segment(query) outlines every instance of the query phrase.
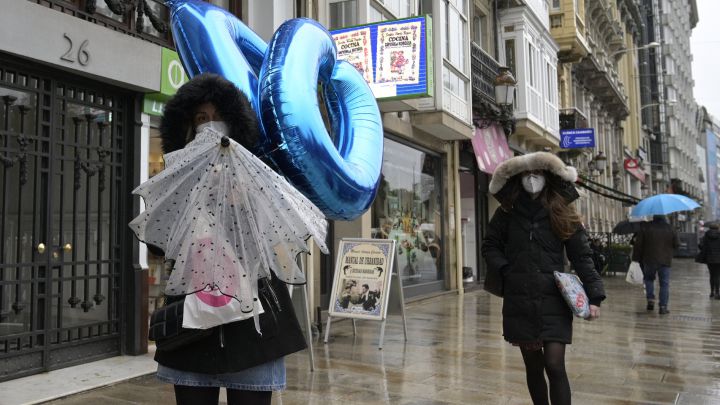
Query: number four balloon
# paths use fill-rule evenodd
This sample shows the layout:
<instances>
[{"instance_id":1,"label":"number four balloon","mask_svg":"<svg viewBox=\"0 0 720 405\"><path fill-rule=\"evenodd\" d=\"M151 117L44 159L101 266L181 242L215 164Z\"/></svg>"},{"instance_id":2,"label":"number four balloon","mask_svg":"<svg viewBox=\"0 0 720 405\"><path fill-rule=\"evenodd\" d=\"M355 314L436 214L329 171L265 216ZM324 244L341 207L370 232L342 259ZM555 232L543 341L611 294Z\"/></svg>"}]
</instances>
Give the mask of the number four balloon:
<instances>
[{"instance_id":1,"label":"number four balloon","mask_svg":"<svg viewBox=\"0 0 720 405\"><path fill-rule=\"evenodd\" d=\"M361 75L347 62L337 60L335 44L329 32L316 21L303 18L288 20L280 26L268 45L248 27L227 11L200 0L166 0L171 12L172 30L178 52L190 77L207 72L219 74L231 81L250 99L260 120L264 137L256 153L270 158L291 183L319 207L329 219L351 220L357 218L371 205L376 193L382 164L383 140L381 117L373 94ZM319 82L333 137L326 130L317 100Z\"/></svg>"}]
</instances>

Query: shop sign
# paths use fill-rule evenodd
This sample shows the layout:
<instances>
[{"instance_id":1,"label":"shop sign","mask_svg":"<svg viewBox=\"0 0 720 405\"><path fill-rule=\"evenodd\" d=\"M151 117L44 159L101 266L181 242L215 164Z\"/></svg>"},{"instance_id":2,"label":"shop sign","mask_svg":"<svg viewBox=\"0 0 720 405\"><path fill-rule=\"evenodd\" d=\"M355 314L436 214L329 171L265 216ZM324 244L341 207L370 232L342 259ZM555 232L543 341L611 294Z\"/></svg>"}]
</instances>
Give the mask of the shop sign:
<instances>
[{"instance_id":1,"label":"shop sign","mask_svg":"<svg viewBox=\"0 0 720 405\"><path fill-rule=\"evenodd\" d=\"M427 16L395 20L330 31L336 44L338 59L351 63L367 82L376 98L381 101L433 96L432 42L427 40L432 38L431 18Z\"/></svg>"},{"instance_id":2,"label":"shop sign","mask_svg":"<svg viewBox=\"0 0 720 405\"><path fill-rule=\"evenodd\" d=\"M645 182L646 175L643 168L637 159L627 158L624 162L624 167L626 171L638 179L641 183Z\"/></svg>"},{"instance_id":3,"label":"shop sign","mask_svg":"<svg viewBox=\"0 0 720 405\"><path fill-rule=\"evenodd\" d=\"M499 164L512 157L513 154L508 145L503 129L498 125L493 125L487 128L475 128L475 134L471 140L476 157L478 168L485 173L492 174Z\"/></svg>"},{"instance_id":4,"label":"shop sign","mask_svg":"<svg viewBox=\"0 0 720 405\"><path fill-rule=\"evenodd\" d=\"M637 152L637 156L639 157L641 161L647 161L647 153L644 148L640 147L638 147Z\"/></svg>"},{"instance_id":5,"label":"shop sign","mask_svg":"<svg viewBox=\"0 0 720 405\"><path fill-rule=\"evenodd\" d=\"M189 79L181 62L178 53L167 48L162 48L161 83L160 93L166 96L173 96L181 86L186 83Z\"/></svg>"},{"instance_id":6,"label":"shop sign","mask_svg":"<svg viewBox=\"0 0 720 405\"><path fill-rule=\"evenodd\" d=\"M150 115L161 116L163 112L166 101L171 97L176 94L177 90L189 80L188 76L180 60L178 53L166 48L162 48L161 79L160 93L145 94L143 108L143 112Z\"/></svg>"},{"instance_id":7,"label":"shop sign","mask_svg":"<svg viewBox=\"0 0 720 405\"><path fill-rule=\"evenodd\" d=\"M165 101L159 97L157 97L157 93L152 95L145 95L143 102L143 113L150 115L158 116L162 116L164 109L165 105Z\"/></svg>"},{"instance_id":8,"label":"shop sign","mask_svg":"<svg viewBox=\"0 0 720 405\"><path fill-rule=\"evenodd\" d=\"M560 147L565 149L580 148L586 148L595 147L595 128L579 128L577 129L564 129L560 131Z\"/></svg>"}]
</instances>

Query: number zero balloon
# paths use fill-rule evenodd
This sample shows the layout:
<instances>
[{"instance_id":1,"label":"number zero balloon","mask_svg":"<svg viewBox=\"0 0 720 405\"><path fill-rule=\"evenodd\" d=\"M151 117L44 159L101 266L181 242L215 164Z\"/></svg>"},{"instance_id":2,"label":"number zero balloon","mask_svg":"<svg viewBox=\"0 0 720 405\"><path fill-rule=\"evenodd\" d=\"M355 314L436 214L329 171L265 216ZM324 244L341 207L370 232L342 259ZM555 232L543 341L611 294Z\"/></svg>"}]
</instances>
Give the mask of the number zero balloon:
<instances>
[{"instance_id":1,"label":"number zero balloon","mask_svg":"<svg viewBox=\"0 0 720 405\"><path fill-rule=\"evenodd\" d=\"M200 0L166 0L171 12L172 30L178 52L190 77L208 72L220 74L235 84L251 101L260 120L264 137L257 153L269 158L289 181L322 210L329 219L352 220L363 214L375 198L382 165L383 137L381 118L374 96L361 75L347 62L337 60L335 44L329 32L316 21L303 18L288 20L279 27L268 44L229 12ZM318 101L318 82L329 119L333 137L326 130Z\"/></svg>"}]
</instances>

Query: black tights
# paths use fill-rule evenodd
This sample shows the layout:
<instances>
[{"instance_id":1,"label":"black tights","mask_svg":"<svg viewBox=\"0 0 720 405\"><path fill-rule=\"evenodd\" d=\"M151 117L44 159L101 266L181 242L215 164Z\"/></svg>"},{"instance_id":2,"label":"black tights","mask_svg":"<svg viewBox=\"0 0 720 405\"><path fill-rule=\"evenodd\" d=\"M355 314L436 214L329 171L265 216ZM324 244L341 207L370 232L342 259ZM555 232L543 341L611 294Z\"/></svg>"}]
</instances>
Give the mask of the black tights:
<instances>
[{"instance_id":1,"label":"black tights","mask_svg":"<svg viewBox=\"0 0 720 405\"><path fill-rule=\"evenodd\" d=\"M531 351L521 350L526 369L526 376L528 388L534 405L548 405L548 391L545 376L547 374L550 387L550 400L553 405L571 405L571 394L570 387L565 367L565 344L556 342L545 342L543 346L542 350Z\"/></svg>"},{"instance_id":2,"label":"black tights","mask_svg":"<svg viewBox=\"0 0 720 405\"><path fill-rule=\"evenodd\" d=\"M217 405L219 401L219 387L198 387L174 385L176 401L177 405ZM228 405L271 405L272 391L250 391L227 389L227 395Z\"/></svg>"}]
</instances>

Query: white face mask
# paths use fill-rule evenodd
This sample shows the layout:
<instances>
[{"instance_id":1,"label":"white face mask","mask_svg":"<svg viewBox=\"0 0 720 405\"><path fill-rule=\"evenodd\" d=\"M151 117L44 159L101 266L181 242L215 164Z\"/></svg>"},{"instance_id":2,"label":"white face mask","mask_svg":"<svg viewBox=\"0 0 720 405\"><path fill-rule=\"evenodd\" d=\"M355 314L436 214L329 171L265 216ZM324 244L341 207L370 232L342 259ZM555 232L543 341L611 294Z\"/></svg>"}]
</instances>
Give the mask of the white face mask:
<instances>
[{"instance_id":1,"label":"white face mask","mask_svg":"<svg viewBox=\"0 0 720 405\"><path fill-rule=\"evenodd\" d=\"M527 174L522 176L522 184L524 189L529 193L534 195L542 191L545 185L545 179L544 175L540 174Z\"/></svg>"},{"instance_id":2,"label":"white face mask","mask_svg":"<svg viewBox=\"0 0 720 405\"><path fill-rule=\"evenodd\" d=\"M223 121L211 121L198 125L195 132L199 133L207 129L210 129L222 135L227 135L229 131L227 124Z\"/></svg>"}]
</instances>

